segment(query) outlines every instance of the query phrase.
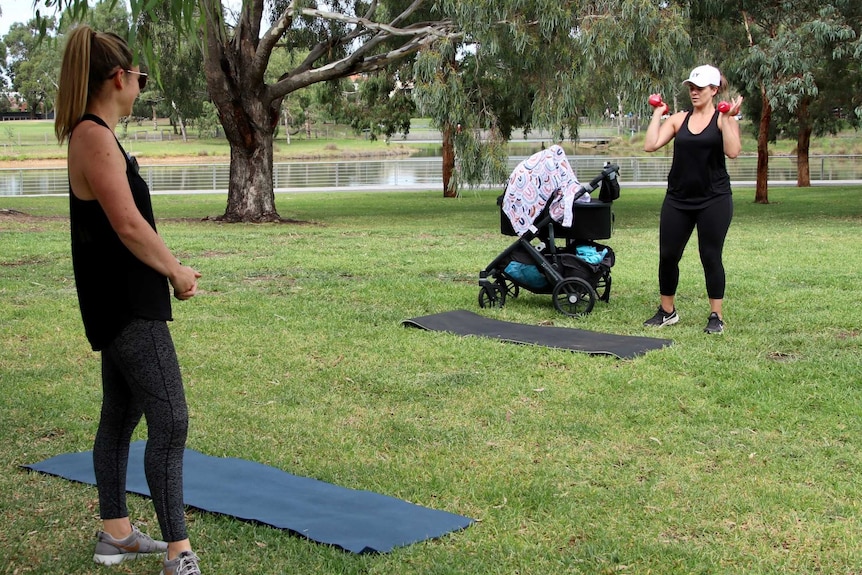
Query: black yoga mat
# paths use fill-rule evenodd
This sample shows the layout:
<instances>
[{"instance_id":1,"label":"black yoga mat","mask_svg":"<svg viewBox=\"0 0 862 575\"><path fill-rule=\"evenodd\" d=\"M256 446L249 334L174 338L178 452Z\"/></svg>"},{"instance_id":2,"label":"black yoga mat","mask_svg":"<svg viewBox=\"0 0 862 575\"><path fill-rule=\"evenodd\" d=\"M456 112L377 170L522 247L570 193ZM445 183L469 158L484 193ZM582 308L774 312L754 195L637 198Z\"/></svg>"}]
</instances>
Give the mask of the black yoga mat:
<instances>
[{"instance_id":1,"label":"black yoga mat","mask_svg":"<svg viewBox=\"0 0 862 575\"><path fill-rule=\"evenodd\" d=\"M564 327L527 325L487 318L465 310L455 310L447 312L404 320L402 324L432 331L442 331L460 335L482 336L520 344L530 344L593 354L611 355L624 359L630 359L652 350L659 349L672 344L672 340L647 337L617 335Z\"/></svg>"},{"instance_id":2,"label":"black yoga mat","mask_svg":"<svg viewBox=\"0 0 862 575\"><path fill-rule=\"evenodd\" d=\"M241 459L213 457L186 448L184 459L184 499L188 506L245 520L258 522L289 531L314 541L333 545L354 553L388 552L397 547L441 536L449 532L466 528L474 521L465 517L416 505L393 497L341 487L318 480L295 476L273 467ZM60 455L35 464L23 466L28 469L88 484L95 484L91 451ZM127 482L128 492L149 496L143 468L144 440L131 444Z\"/></svg>"}]
</instances>

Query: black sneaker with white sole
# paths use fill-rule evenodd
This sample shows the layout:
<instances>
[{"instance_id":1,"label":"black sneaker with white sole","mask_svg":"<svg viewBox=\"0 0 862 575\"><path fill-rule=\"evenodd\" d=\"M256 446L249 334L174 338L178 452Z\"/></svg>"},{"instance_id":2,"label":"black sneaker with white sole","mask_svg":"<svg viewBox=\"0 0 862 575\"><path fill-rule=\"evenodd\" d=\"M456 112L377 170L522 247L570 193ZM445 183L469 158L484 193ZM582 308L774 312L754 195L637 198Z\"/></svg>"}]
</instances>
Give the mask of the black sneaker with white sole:
<instances>
[{"instance_id":1,"label":"black sneaker with white sole","mask_svg":"<svg viewBox=\"0 0 862 575\"><path fill-rule=\"evenodd\" d=\"M721 320L716 312L712 312L709 316L707 325L704 330L705 333L712 334L719 334L723 333L724 329L724 322Z\"/></svg>"},{"instance_id":2,"label":"black sneaker with white sole","mask_svg":"<svg viewBox=\"0 0 862 575\"><path fill-rule=\"evenodd\" d=\"M677 323L679 320L679 315L675 309L671 312L666 312L660 305L655 315L649 319L645 321L643 325L647 327L655 327L659 328Z\"/></svg>"}]
</instances>

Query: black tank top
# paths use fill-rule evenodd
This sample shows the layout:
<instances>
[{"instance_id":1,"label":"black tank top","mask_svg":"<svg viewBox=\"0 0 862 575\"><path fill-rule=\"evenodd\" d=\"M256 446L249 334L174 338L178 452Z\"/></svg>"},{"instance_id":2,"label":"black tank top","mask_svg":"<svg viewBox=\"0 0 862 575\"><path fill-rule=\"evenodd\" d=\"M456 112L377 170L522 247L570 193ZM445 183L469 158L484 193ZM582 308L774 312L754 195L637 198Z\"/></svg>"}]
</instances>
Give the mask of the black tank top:
<instances>
[{"instance_id":1,"label":"black tank top","mask_svg":"<svg viewBox=\"0 0 862 575\"><path fill-rule=\"evenodd\" d=\"M689 120L692 115L688 112L680 129L675 137L674 144L673 162L669 173L667 195L669 201L681 208L697 208L702 207L723 196L731 194L730 179L726 168L722 134L718 126L718 111L714 114L706 128L698 134L693 134L689 129Z\"/></svg>"},{"instance_id":2,"label":"black tank top","mask_svg":"<svg viewBox=\"0 0 862 575\"><path fill-rule=\"evenodd\" d=\"M72 260L80 308L87 338L95 351L108 346L122 328L134 319L171 320L172 315L169 286L166 278L141 261L128 250L113 229L98 200L82 200L73 195L70 183L70 215ZM156 229L148 186L138 173L137 163L129 157L118 141L116 142L126 158L127 166L126 172L135 204L147 222ZM81 121L92 121L107 128L106 122L96 116L87 113Z\"/></svg>"}]
</instances>

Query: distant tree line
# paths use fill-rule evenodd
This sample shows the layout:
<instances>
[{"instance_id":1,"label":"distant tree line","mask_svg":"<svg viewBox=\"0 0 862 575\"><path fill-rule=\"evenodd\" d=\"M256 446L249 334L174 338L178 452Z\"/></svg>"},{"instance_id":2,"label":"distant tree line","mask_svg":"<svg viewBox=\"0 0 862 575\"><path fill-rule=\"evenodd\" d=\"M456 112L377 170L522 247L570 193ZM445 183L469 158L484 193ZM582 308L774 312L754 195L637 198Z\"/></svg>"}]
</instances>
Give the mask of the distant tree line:
<instances>
[{"instance_id":1,"label":"distant tree line","mask_svg":"<svg viewBox=\"0 0 862 575\"><path fill-rule=\"evenodd\" d=\"M679 110L689 103L681 81L697 63L716 64L729 79L732 92L745 96L744 111L758 139L758 183L755 201L768 203L766 180L769 142L780 136L797 140L799 185L808 185L808 147L811 137L859 125L862 112L862 4L856 0L574 0L563 2L556 0L331 0L321 4L279 0L245 0L239 7L216 0L130 0L130 14L119 4L104 2L92 7L84 0L58 0L59 22L49 16L13 26L0 43L3 72L30 110L46 110L52 106L62 36L74 22L83 21L133 37L157 80L138 102L135 113L142 117L169 116L179 132L194 126L203 133L219 129L231 144L231 172L225 221L267 221L278 219L272 185L272 140L309 130L313 121L341 121L374 138L409 132L411 117L428 117L443 136L443 195L457 195L460 186L506 178L506 143L515 129L551 128L561 140L577 138L580 119L621 112L647 112L647 95L658 91Z\"/></svg>"}]
</instances>

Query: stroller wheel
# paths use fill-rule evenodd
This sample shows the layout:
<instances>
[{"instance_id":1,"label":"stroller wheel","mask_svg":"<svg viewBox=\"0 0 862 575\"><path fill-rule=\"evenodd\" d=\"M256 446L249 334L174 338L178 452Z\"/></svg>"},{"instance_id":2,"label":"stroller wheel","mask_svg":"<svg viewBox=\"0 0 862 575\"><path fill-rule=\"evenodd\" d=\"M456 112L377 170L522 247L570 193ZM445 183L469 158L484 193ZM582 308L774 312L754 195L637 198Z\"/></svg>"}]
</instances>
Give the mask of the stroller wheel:
<instances>
[{"instance_id":1,"label":"stroller wheel","mask_svg":"<svg viewBox=\"0 0 862 575\"><path fill-rule=\"evenodd\" d=\"M553 300L555 308L560 312L569 316L579 316L589 314L594 307L597 297L596 292L588 282L580 278L570 277L562 280L555 285L553 292Z\"/></svg>"},{"instance_id":2,"label":"stroller wheel","mask_svg":"<svg viewBox=\"0 0 862 575\"><path fill-rule=\"evenodd\" d=\"M505 303L506 291L496 284L491 284L487 285L483 285L480 289L478 299L480 309L481 308L486 308L497 307L502 308Z\"/></svg>"},{"instance_id":3,"label":"stroller wheel","mask_svg":"<svg viewBox=\"0 0 862 575\"><path fill-rule=\"evenodd\" d=\"M520 288L517 284L510 280L506 279L501 279L497 281L497 282L505 292L506 297L516 298L519 296Z\"/></svg>"}]
</instances>

